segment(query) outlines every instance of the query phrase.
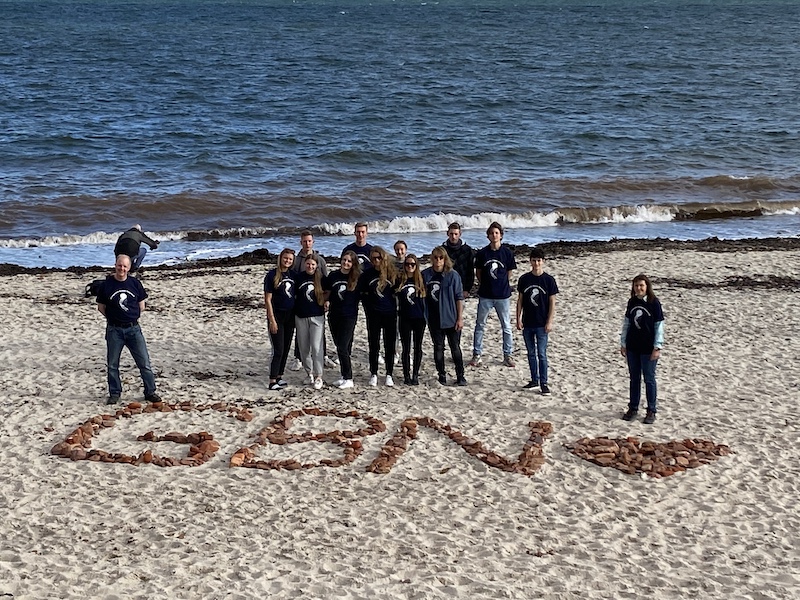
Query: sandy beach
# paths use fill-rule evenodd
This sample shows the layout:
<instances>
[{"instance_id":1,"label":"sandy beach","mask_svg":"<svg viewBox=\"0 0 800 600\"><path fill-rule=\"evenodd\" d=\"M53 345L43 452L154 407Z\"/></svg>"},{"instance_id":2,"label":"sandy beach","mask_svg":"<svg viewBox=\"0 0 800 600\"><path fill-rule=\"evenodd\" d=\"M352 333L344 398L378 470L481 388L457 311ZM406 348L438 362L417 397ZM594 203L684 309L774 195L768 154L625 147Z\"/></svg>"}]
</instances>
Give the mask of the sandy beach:
<instances>
[{"instance_id":1,"label":"sandy beach","mask_svg":"<svg viewBox=\"0 0 800 600\"><path fill-rule=\"evenodd\" d=\"M0 416L0 599L135 598L238 599L261 598L426 599L800 598L800 408L800 249L797 245L668 243L550 246L545 268L559 283L556 324L549 346L551 397L521 388L529 378L521 333L515 332L515 368L503 368L499 323L489 318L483 367L467 369L468 388L438 385L428 339L420 387L369 388L363 315L355 334L355 390L310 389L297 371L287 373L290 386L282 392L268 391L268 343L261 281L270 264L243 261L145 269L141 279L150 296L142 323L163 401L182 410L145 412L140 378L127 351L123 355L123 404L107 408L104 325L93 298L83 298L83 287L103 271L1 271L0 284ZM618 351L618 334L632 277L642 271L650 276L666 313L666 345L658 367L659 413L654 425L620 420L627 403L628 371ZM584 437L657 442L703 439L729 448L731 454L665 478L605 468L574 456L566 446ZM85 448L132 456L187 457L187 444L136 440L145 434L207 433L220 445L195 466L157 466L140 458L138 465L56 457L50 449L100 414ZM545 460L529 473L503 469L464 450L469 444L425 424L435 420L513 464L531 438L530 422L548 423L552 429L535 448ZM420 426L386 473L368 472L408 417ZM238 450L254 447L254 460L291 467L277 469L230 466ZM462 351L469 359L477 300L468 300ZM289 436L311 432L303 443L265 443L264 432ZM514 280L529 269L526 257L520 253ZM338 370L327 370L325 381L338 379Z\"/></svg>"}]
</instances>

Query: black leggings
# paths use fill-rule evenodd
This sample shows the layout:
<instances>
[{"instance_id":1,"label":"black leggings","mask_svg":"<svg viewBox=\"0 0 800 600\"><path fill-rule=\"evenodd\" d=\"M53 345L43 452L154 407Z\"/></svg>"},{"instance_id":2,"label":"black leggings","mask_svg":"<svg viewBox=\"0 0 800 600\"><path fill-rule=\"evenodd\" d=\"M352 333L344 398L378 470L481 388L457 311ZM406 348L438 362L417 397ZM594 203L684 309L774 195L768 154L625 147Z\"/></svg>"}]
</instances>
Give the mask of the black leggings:
<instances>
[{"instance_id":1,"label":"black leggings","mask_svg":"<svg viewBox=\"0 0 800 600\"><path fill-rule=\"evenodd\" d=\"M357 320L357 317L349 317L335 316L329 313L328 318L330 332L337 349L337 353L339 358L342 379L349 380L353 379L351 358L354 332Z\"/></svg>"},{"instance_id":2,"label":"black leggings","mask_svg":"<svg viewBox=\"0 0 800 600\"><path fill-rule=\"evenodd\" d=\"M427 321L423 318L415 319L400 316L399 321L399 326L402 349L401 356L404 379L418 379L422 357L422 350L423 336ZM413 372L411 369L411 351L412 337L413 339Z\"/></svg>"},{"instance_id":3,"label":"black leggings","mask_svg":"<svg viewBox=\"0 0 800 600\"><path fill-rule=\"evenodd\" d=\"M372 313L366 312L366 321L368 336L369 361L370 371L371 375L377 375L378 371L378 358L380 350L380 344L381 332L383 336L385 359L385 367L387 375L392 375L397 333L397 312L387 313L374 312Z\"/></svg>"},{"instance_id":4,"label":"black leggings","mask_svg":"<svg viewBox=\"0 0 800 600\"><path fill-rule=\"evenodd\" d=\"M274 317L277 324L277 333L273 334L270 331L270 337L273 348L273 354L270 369L270 379L275 380L284 374L289 352L294 334L295 324L295 319L292 311L274 311Z\"/></svg>"},{"instance_id":5,"label":"black leggings","mask_svg":"<svg viewBox=\"0 0 800 600\"><path fill-rule=\"evenodd\" d=\"M440 376L445 375L444 344L446 338L455 367L457 380L464 377L464 365L462 352L460 346L461 332L453 328L443 329L431 327L430 333L434 349L434 359L437 371Z\"/></svg>"}]
</instances>

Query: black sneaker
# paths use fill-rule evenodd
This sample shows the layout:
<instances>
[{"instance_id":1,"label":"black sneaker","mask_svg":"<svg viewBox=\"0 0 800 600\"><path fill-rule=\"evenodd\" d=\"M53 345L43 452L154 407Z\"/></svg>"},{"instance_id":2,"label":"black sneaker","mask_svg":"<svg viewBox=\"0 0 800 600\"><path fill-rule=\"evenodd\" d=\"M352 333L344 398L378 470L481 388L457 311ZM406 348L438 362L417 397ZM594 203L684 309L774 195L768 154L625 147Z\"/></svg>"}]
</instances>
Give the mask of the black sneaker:
<instances>
[{"instance_id":1,"label":"black sneaker","mask_svg":"<svg viewBox=\"0 0 800 600\"><path fill-rule=\"evenodd\" d=\"M635 409L629 408L627 412L622 416L623 420L627 421L631 421L635 419L635 418L638 413L638 409Z\"/></svg>"},{"instance_id":2,"label":"black sneaker","mask_svg":"<svg viewBox=\"0 0 800 600\"><path fill-rule=\"evenodd\" d=\"M107 401L107 405L111 405L116 404L120 402L120 395L116 394L112 394L114 395L110 395Z\"/></svg>"},{"instance_id":3,"label":"black sneaker","mask_svg":"<svg viewBox=\"0 0 800 600\"><path fill-rule=\"evenodd\" d=\"M524 384L523 389L534 389L539 387L539 382L530 381L525 385Z\"/></svg>"},{"instance_id":4,"label":"black sneaker","mask_svg":"<svg viewBox=\"0 0 800 600\"><path fill-rule=\"evenodd\" d=\"M274 391L278 391L283 389L283 385L282 387L278 382L274 382L269 384L269 390Z\"/></svg>"},{"instance_id":5,"label":"black sneaker","mask_svg":"<svg viewBox=\"0 0 800 600\"><path fill-rule=\"evenodd\" d=\"M654 412L648 411L643 421L644 424L652 424L655 422L656 418L656 413Z\"/></svg>"},{"instance_id":6,"label":"black sneaker","mask_svg":"<svg viewBox=\"0 0 800 600\"><path fill-rule=\"evenodd\" d=\"M458 378L456 382L456 385L461 386L467 386L468 384L467 380L463 376L459 378Z\"/></svg>"},{"instance_id":7,"label":"black sneaker","mask_svg":"<svg viewBox=\"0 0 800 600\"><path fill-rule=\"evenodd\" d=\"M545 383L541 383L541 394L544 396L549 396L551 393L549 386Z\"/></svg>"},{"instance_id":8,"label":"black sneaker","mask_svg":"<svg viewBox=\"0 0 800 600\"><path fill-rule=\"evenodd\" d=\"M149 402L154 402L152 403L160 402L162 401L160 396L156 393L155 392L153 393L145 396L145 400Z\"/></svg>"},{"instance_id":9,"label":"black sneaker","mask_svg":"<svg viewBox=\"0 0 800 600\"><path fill-rule=\"evenodd\" d=\"M443 385L446 385L447 381L446 379L446 375L442 374L441 373L438 377L438 382Z\"/></svg>"},{"instance_id":10,"label":"black sneaker","mask_svg":"<svg viewBox=\"0 0 800 600\"><path fill-rule=\"evenodd\" d=\"M419 384L419 379L416 377L415 377L411 379L410 378L409 385L414 386L418 386Z\"/></svg>"}]
</instances>

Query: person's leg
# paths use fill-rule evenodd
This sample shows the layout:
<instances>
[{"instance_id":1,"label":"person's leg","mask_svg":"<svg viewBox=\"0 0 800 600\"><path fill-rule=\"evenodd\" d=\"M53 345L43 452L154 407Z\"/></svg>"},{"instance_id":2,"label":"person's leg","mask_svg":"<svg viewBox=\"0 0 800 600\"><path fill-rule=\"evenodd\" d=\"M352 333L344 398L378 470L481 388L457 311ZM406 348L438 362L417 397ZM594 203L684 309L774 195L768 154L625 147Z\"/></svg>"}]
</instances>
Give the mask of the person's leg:
<instances>
[{"instance_id":1,"label":"person's leg","mask_svg":"<svg viewBox=\"0 0 800 600\"><path fill-rule=\"evenodd\" d=\"M325 322L324 315L323 315L308 318L309 324L309 335L310 349L309 353L312 367L312 372L315 377L322 377L324 369L325 348L324 344L325 330Z\"/></svg>"},{"instance_id":2,"label":"person's leg","mask_svg":"<svg viewBox=\"0 0 800 600\"><path fill-rule=\"evenodd\" d=\"M368 347L369 367L371 375L377 375L378 369L378 360L380 341L380 322L377 315L367 313L366 318L366 322L368 342Z\"/></svg>"},{"instance_id":3,"label":"person's leg","mask_svg":"<svg viewBox=\"0 0 800 600\"><path fill-rule=\"evenodd\" d=\"M532 384L539 385L539 368L536 343L537 339L536 333L536 328L530 327L524 327L522 331L524 340L526 347L527 357L531 379L530 380Z\"/></svg>"},{"instance_id":4,"label":"person's leg","mask_svg":"<svg viewBox=\"0 0 800 600\"><path fill-rule=\"evenodd\" d=\"M275 317L277 328L277 332L273 334L268 328L269 335L272 348L272 356L270 364L270 370L269 377L271 382L275 382L280 374L281 364L284 359L283 356L285 352L284 343L285 335L283 318L276 312Z\"/></svg>"},{"instance_id":5,"label":"person's leg","mask_svg":"<svg viewBox=\"0 0 800 600\"><path fill-rule=\"evenodd\" d=\"M492 301L489 299L479 297L477 311L473 340L473 356L477 357L481 356L483 347L483 341L486 322L490 311L492 307Z\"/></svg>"},{"instance_id":6,"label":"person's leg","mask_svg":"<svg viewBox=\"0 0 800 600\"><path fill-rule=\"evenodd\" d=\"M141 244L138 253L136 257L132 257L132 262L130 270L130 273L134 273L140 268L143 261L147 253L148 248L146 244Z\"/></svg>"},{"instance_id":7,"label":"person's leg","mask_svg":"<svg viewBox=\"0 0 800 600\"><path fill-rule=\"evenodd\" d=\"M145 339L139 325L123 330L125 333L125 344L128 348L141 375L144 386L144 394L146 398L156 393L156 384L150 361Z\"/></svg>"},{"instance_id":8,"label":"person's leg","mask_svg":"<svg viewBox=\"0 0 800 600\"><path fill-rule=\"evenodd\" d=\"M382 314L382 327L384 343L385 363L385 367L387 376L392 376L393 372L397 329L397 313Z\"/></svg>"},{"instance_id":9,"label":"person's leg","mask_svg":"<svg viewBox=\"0 0 800 600\"><path fill-rule=\"evenodd\" d=\"M406 384L410 383L411 377L411 347L412 327L410 319L400 316L398 324L398 328L400 333L401 349L401 359L404 381Z\"/></svg>"},{"instance_id":10,"label":"person's leg","mask_svg":"<svg viewBox=\"0 0 800 600\"><path fill-rule=\"evenodd\" d=\"M107 376L109 392L109 397L120 396L122 391L122 386L119 369L121 353L125 345L124 339L123 330L117 327L107 326L105 337L107 344Z\"/></svg>"},{"instance_id":11,"label":"person's leg","mask_svg":"<svg viewBox=\"0 0 800 600\"><path fill-rule=\"evenodd\" d=\"M418 381L423 353L422 349L424 332L426 325L426 321L423 319L418 319L412 322L413 350L413 366L411 376L412 383Z\"/></svg>"},{"instance_id":12,"label":"person's leg","mask_svg":"<svg viewBox=\"0 0 800 600\"><path fill-rule=\"evenodd\" d=\"M638 410L641 394L641 376L642 372L641 357L638 353L627 351L626 355L629 369L630 381L629 410L635 411Z\"/></svg>"},{"instance_id":13,"label":"person's leg","mask_svg":"<svg viewBox=\"0 0 800 600\"><path fill-rule=\"evenodd\" d=\"M656 368L658 360L651 360L649 355L642 355L641 360L643 377L645 385L645 389L647 404L647 412L652 413L657 413L657 395L656 372Z\"/></svg>"},{"instance_id":14,"label":"person's leg","mask_svg":"<svg viewBox=\"0 0 800 600\"><path fill-rule=\"evenodd\" d=\"M351 352L357 319L355 316L350 318L340 318L341 324L339 338L337 342L337 351L339 358L341 375L344 380L353 380Z\"/></svg>"},{"instance_id":15,"label":"person's leg","mask_svg":"<svg viewBox=\"0 0 800 600\"><path fill-rule=\"evenodd\" d=\"M305 370L308 374L312 373L311 354L310 325L309 318L295 317L295 344L300 353L300 359Z\"/></svg>"},{"instance_id":16,"label":"person's leg","mask_svg":"<svg viewBox=\"0 0 800 600\"><path fill-rule=\"evenodd\" d=\"M445 334L443 330L437 327L430 327L429 330L433 346L433 351L434 361L438 376L441 378L445 376L444 345Z\"/></svg>"},{"instance_id":17,"label":"person's leg","mask_svg":"<svg viewBox=\"0 0 800 600\"><path fill-rule=\"evenodd\" d=\"M282 378L285 372L286 367L292 342L295 332L295 318L290 311L285 311L287 312L278 313L282 322L283 336L283 350L280 365L278 371L278 378ZM276 314L276 320L278 317Z\"/></svg>"},{"instance_id":18,"label":"person's leg","mask_svg":"<svg viewBox=\"0 0 800 600\"><path fill-rule=\"evenodd\" d=\"M510 313L510 297L503 299L498 299L494 301L494 307L501 324L503 343L503 353L504 357L510 356L513 351L513 331L511 326Z\"/></svg>"},{"instance_id":19,"label":"person's leg","mask_svg":"<svg viewBox=\"0 0 800 600\"><path fill-rule=\"evenodd\" d=\"M547 349L549 337L544 327L535 328L535 333L537 348L537 355L539 366L539 378L542 384L548 384L548 370Z\"/></svg>"},{"instance_id":20,"label":"person's leg","mask_svg":"<svg viewBox=\"0 0 800 600\"><path fill-rule=\"evenodd\" d=\"M461 333L454 328L450 328L445 331L452 358L455 366L457 380L464 380L464 365L463 356L460 345Z\"/></svg>"}]
</instances>

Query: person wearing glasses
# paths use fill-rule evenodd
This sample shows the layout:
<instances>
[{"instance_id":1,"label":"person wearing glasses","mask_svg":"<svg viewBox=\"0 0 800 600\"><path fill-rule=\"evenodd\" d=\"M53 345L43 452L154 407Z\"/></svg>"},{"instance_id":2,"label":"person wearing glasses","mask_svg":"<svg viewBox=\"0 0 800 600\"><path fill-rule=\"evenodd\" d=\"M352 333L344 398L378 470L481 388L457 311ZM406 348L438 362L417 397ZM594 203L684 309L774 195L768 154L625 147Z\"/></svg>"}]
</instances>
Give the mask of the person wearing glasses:
<instances>
[{"instance_id":1,"label":"person wearing glasses","mask_svg":"<svg viewBox=\"0 0 800 600\"><path fill-rule=\"evenodd\" d=\"M386 374L385 385L391 387L395 385L392 377L397 331L397 306L395 292L397 276L394 261L382 247L373 245L370 255L371 268L362 273L360 284L365 312L368 337L368 344L370 375L369 385L373 387L377 385L381 336L383 338Z\"/></svg>"},{"instance_id":2,"label":"person wearing glasses","mask_svg":"<svg viewBox=\"0 0 800 600\"><path fill-rule=\"evenodd\" d=\"M326 303L328 310L328 320L330 331L338 352L341 378L332 384L341 389L349 389L354 387L351 356L354 332L358 316L359 296L358 285L361 272L357 256L353 251L345 251L341 258L340 268L330 273L323 283L324 288L328 295Z\"/></svg>"},{"instance_id":3,"label":"person wearing glasses","mask_svg":"<svg viewBox=\"0 0 800 600\"><path fill-rule=\"evenodd\" d=\"M276 268L269 271L266 275L264 281L264 293L265 305L268 321L269 334L273 349L270 367L269 390L277 391L288 385L283 379L289 351L295 330L294 310L295 298L295 286L291 268L294 262L295 251L286 247L279 255Z\"/></svg>"},{"instance_id":4,"label":"person wearing glasses","mask_svg":"<svg viewBox=\"0 0 800 600\"><path fill-rule=\"evenodd\" d=\"M453 263L444 247L439 246L433 249L431 256L432 266L425 269L422 274L426 289L426 296L428 320L428 326L434 349L434 359L438 375L438 381L443 385L447 383L444 355L444 343L446 338L450 350L456 373L456 385L467 386L467 381L464 375L465 369L460 343L463 326L464 295L460 276L453 268Z\"/></svg>"},{"instance_id":5,"label":"person wearing glasses","mask_svg":"<svg viewBox=\"0 0 800 600\"><path fill-rule=\"evenodd\" d=\"M402 349L401 358L405 385L419 385L419 374L422 357L422 345L427 316L426 305L426 288L418 264L418 258L413 254L405 254L403 261L403 270L400 274L397 289L397 300L399 308L399 329ZM413 342L413 370L411 363L411 352Z\"/></svg>"}]
</instances>

